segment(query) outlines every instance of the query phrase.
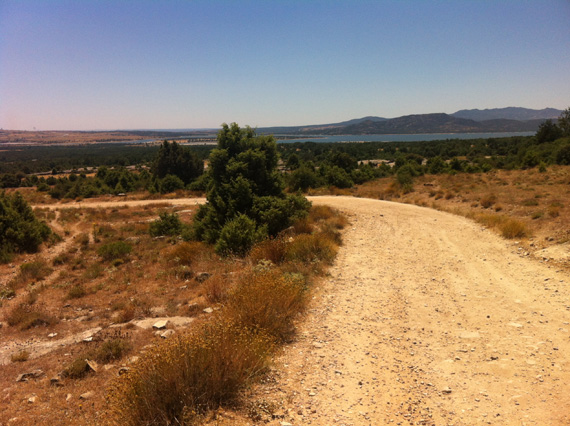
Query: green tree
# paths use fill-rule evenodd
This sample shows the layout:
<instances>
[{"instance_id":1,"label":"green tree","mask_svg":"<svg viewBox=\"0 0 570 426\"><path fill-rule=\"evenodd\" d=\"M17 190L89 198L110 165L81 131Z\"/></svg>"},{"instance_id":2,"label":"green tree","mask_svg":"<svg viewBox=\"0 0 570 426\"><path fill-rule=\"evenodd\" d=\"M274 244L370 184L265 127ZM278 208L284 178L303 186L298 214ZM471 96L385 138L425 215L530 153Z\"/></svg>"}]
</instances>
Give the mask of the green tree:
<instances>
[{"instance_id":1,"label":"green tree","mask_svg":"<svg viewBox=\"0 0 570 426\"><path fill-rule=\"evenodd\" d=\"M560 127L559 127L551 120L549 119L540 124L539 128L536 134L536 138L539 143L550 142L555 140L561 137L563 133Z\"/></svg>"},{"instance_id":2,"label":"green tree","mask_svg":"<svg viewBox=\"0 0 570 426\"><path fill-rule=\"evenodd\" d=\"M155 177L161 179L169 175L177 176L186 185L198 177L203 173L203 163L193 151L186 147L180 145L175 142L170 143L165 140L161 146L153 165L152 170Z\"/></svg>"},{"instance_id":3,"label":"green tree","mask_svg":"<svg viewBox=\"0 0 570 426\"><path fill-rule=\"evenodd\" d=\"M249 127L241 128L235 122L230 125L223 124L218 136L217 148L212 151L209 158L210 162L209 174L211 179L207 193L207 203L198 210L194 222L195 238L214 244L219 242L221 230L228 225L224 233L225 241L236 241L235 229L247 229L249 234L254 233L256 237L239 240L239 247L233 247L224 243L217 244L218 251L225 255L231 252L242 255L249 249L248 245L253 243L264 233L274 234L291 225L292 221L306 214L310 205L302 196L286 195L283 190L284 186L280 175L277 170L278 155L276 142L272 136L256 136L255 131ZM250 222L243 220L243 215L254 221L255 231L251 231Z\"/></svg>"},{"instance_id":4,"label":"green tree","mask_svg":"<svg viewBox=\"0 0 570 426\"><path fill-rule=\"evenodd\" d=\"M36 252L42 242L46 240L51 234L51 230L45 223L38 220L35 216L32 209L18 192L12 196L1 193L0 196L0 261L7 261L12 253L23 252Z\"/></svg>"},{"instance_id":5,"label":"green tree","mask_svg":"<svg viewBox=\"0 0 570 426\"><path fill-rule=\"evenodd\" d=\"M306 192L310 188L316 188L320 186L319 178L315 172L310 168L304 165L292 172L289 176L289 189L295 191L300 190Z\"/></svg>"},{"instance_id":6,"label":"green tree","mask_svg":"<svg viewBox=\"0 0 570 426\"><path fill-rule=\"evenodd\" d=\"M563 136L570 136L570 107L565 110L561 114L558 119L558 127L561 129Z\"/></svg>"}]
</instances>

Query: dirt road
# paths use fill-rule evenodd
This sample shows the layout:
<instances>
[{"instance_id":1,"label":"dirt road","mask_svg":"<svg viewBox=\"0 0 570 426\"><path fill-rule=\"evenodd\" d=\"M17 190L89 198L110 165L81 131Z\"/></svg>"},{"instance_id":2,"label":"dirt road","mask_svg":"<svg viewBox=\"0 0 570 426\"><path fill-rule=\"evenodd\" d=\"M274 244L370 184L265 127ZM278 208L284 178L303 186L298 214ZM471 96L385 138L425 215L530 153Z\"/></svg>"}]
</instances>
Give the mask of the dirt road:
<instances>
[{"instance_id":1,"label":"dirt road","mask_svg":"<svg viewBox=\"0 0 570 426\"><path fill-rule=\"evenodd\" d=\"M298 341L286 348L277 362L275 381L265 386L264 394L272 401L281 401L285 415L271 424L288 423L295 425L468 425L485 424L508 425L570 425L570 280L562 271L519 255L515 243L507 241L463 218L415 206L346 197L315 197L313 203L332 205L349 215L351 224L344 234L344 245L301 329Z\"/></svg>"},{"instance_id":2,"label":"dirt road","mask_svg":"<svg viewBox=\"0 0 570 426\"><path fill-rule=\"evenodd\" d=\"M314 201L344 210L350 217L351 225L344 235L344 245L317 302L308 317L298 342L286 350L278 365L277 382L269 387L271 397L287 401L287 421L293 424L332 425L466 425L485 424L508 425L570 425L570 324L570 293L568 277L553 268L519 256L514 243L506 241L464 218L415 206L344 197L320 197Z\"/></svg>"}]
</instances>

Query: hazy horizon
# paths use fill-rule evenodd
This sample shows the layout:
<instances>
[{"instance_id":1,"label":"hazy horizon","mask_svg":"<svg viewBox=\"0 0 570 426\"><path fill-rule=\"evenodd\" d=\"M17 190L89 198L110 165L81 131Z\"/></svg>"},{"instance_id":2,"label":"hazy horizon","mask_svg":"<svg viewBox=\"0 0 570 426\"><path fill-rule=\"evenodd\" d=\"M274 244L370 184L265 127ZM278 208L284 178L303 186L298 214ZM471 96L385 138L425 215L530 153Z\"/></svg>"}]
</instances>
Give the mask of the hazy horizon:
<instances>
[{"instance_id":1,"label":"hazy horizon","mask_svg":"<svg viewBox=\"0 0 570 426\"><path fill-rule=\"evenodd\" d=\"M529 1L342 1L194 1L190 2L114 1L6 0L0 3L0 128L14 130L74 130L217 129L223 121L258 127L288 126L333 123L370 115L391 118L407 115L443 112L450 114L462 109L485 109L511 107L567 109L570 102L570 23L570 2L563 0Z\"/></svg>"}]
</instances>

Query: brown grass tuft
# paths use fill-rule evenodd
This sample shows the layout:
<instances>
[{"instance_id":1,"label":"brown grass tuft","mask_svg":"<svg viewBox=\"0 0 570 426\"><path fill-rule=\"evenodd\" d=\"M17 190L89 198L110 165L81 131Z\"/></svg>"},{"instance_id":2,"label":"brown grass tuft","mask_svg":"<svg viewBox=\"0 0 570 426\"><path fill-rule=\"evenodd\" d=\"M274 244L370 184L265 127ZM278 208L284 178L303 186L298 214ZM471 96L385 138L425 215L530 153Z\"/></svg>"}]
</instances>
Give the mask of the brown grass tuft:
<instances>
[{"instance_id":1,"label":"brown grass tuft","mask_svg":"<svg viewBox=\"0 0 570 426\"><path fill-rule=\"evenodd\" d=\"M111 424L129 426L165 424L192 424L196 417L211 409L235 400L239 391L253 379L266 369L271 347L269 340L261 333L252 333L229 319L219 317L212 321L197 327L190 333L164 342L151 350L125 374L113 382L107 395L108 405L114 420Z\"/></svg>"},{"instance_id":2,"label":"brown grass tuft","mask_svg":"<svg viewBox=\"0 0 570 426\"><path fill-rule=\"evenodd\" d=\"M57 319L54 317L48 314L39 308L25 304L21 304L16 306L7 314L5 318L9 326L19 326L21 330L27 330L34 327L43 326L48 326L57 323Z\"/></svg>"},{"instance_id":3,"label":"brown grass tuft","mask_svg":"<svg viewBox=\"0 0 570 426\"><path fill-rule=\"evenodd\" d=\"M294 318L305 308L306 300L306 290L303 285L305 281L297 279L291 275L284 276L280 271L271 270L258 273L252 273L242 278L230 295L226 308L226 314L235 321L252 330L262 330L277 341L282 342L289 341L294 332Z\"/></svg>"}]
</instances>

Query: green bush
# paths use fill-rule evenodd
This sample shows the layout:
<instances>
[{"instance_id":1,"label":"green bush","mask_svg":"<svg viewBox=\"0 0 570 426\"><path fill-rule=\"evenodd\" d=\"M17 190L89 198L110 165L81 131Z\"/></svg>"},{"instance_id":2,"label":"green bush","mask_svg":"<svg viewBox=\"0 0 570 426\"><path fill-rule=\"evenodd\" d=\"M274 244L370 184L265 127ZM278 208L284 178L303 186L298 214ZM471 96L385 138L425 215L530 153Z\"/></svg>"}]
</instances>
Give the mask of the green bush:
<instances>
[{"instance_id":1,"label":"green bush","mask_svg":"<svg viewBox=\"0 0 570 426\"><path fill-rule=\"evenodd\" d=\"M132 249L131 245L123 241L117 241L102 245L98 250L98 254L106 261L110 261L118 259L124 259L131 253Z\"/></svg>"},{"instance_id":2,"label":"green bush","mask_svg":"<svg viewBox=\"0 0 570 426\"><path fill-rule=\"evenodd\" d=\"M242 214L231 220L222 228L219 238L215 246L216 251L220 254L225 255L230 255L245 256L254 244L266 237L266 228L256 229L256 225L255 221L247 216Z\"/></svg>"},{"instance_id":3,"label":"green bush","mask_svg":"<svg viewBox=\"0 0 570 426\"><path fill-rule=\"evenodd\" d=\"M165 212L160 214L158 219L150 224L149 232L151 236L155 237L158 236L173 236L180 235L183 229L183 225L176 213L171 213Z\"/></svg>"},{"instance_id":4,"label":"green bush","mask_svg":"<svg viewBox=\"0 0 570 426\"><path fill-rule=\"evenodd\" d=\"M45 223L38 220L33 213L32 209L18 192L11 196L1 192L0 197L0 261L8 261L12 253L25 252L32 253L37 251L41 243L47 240L51 234L51 230Z\"/></svg>"},{"instance_id":5,"label":"green bush","mask_svg":"<svg viewBox=\"0 0 570 426\"><path fill-rule=\"evenodd\" d=\"M349 174L342 168L338 166L333 166L327 170L325 177L326 180L329 185L334 186L338 188L348 188L352 187L354 183L351 179Z\"/></svg>"},{"instance_id":6,"label":"green bush","mask_svg":"<svg viewBox=\"0 0 570 426\"><path fill-rule=\"evenodd\" d=\"M160 192L164 194L176 191L184 188L184 183L179 177L172 175L168 175L162 179L159 184Z\"/></svg>"},{"instance_id":7,"label":"green bush","mask_svg":"<svg viewBox=\"0 0 570 426\"><path fill-rule=\"evenodd\" d=\"M295 191L300 191L306 192L310 188L318 188L321 184L318 175L310 168L306 166L303 166L293 171L290 175L288 179L289 185L290 190Z\"/></svg>"}]
</instances>

